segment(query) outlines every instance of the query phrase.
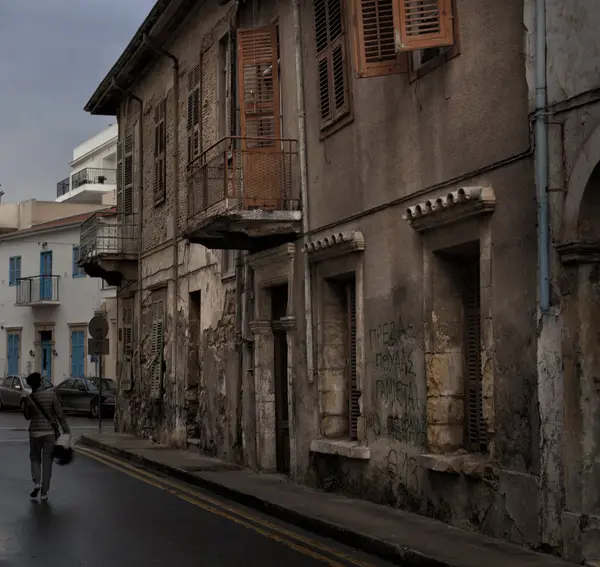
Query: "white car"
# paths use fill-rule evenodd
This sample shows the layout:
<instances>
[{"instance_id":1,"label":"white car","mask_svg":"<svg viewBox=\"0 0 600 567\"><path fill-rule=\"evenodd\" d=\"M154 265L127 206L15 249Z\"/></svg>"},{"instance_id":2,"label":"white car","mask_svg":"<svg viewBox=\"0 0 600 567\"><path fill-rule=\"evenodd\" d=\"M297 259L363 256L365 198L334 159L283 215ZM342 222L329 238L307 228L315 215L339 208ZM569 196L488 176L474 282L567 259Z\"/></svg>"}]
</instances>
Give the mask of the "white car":
<instances>
[{"instance_id":1,"label":"white car","mask_svg":"<svg viewBox=\"0 0 600 567\"><path fill-rule=\"evenodd\" d=\"M2 380L0 377L0 411L7 409L23 409L26 398L31 394L31 390L27 384L24 377L16 376L8 376Z\"/></svg>"}]
</instances>

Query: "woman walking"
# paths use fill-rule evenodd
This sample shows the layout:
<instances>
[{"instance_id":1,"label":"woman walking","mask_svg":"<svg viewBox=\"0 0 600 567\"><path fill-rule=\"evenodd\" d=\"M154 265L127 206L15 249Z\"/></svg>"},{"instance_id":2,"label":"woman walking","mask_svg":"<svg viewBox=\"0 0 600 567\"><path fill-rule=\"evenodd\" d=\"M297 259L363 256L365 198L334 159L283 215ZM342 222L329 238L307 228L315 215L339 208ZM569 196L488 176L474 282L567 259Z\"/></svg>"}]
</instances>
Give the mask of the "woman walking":
<instances>
[{"instance_id":1,"label":"woman walking","mask_svg":"<svg viewBox=\"0 0 600 567\"><path fill-rule=\"evenodd\" d=\"M41 490L41 501L47 501L52 470L54 446L60 434L58 422L66 435L71 433L58 398L51 385L44 385L40 373L34 372L28 376L27 381L32 390L25 406L25 416L30 422L29 430L30 438L30 451L31 471L34 488L29 496L36 499Z\"/></svg>"}]
</instances>

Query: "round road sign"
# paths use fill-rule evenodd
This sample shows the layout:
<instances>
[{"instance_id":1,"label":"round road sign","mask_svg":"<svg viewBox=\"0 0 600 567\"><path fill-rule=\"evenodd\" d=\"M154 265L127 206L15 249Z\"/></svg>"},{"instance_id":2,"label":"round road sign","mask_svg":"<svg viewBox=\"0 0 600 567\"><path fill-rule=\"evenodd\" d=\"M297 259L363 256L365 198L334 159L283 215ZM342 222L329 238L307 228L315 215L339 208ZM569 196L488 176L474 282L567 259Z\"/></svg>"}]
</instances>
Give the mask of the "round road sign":
<instances>
[{"instance_id":1,"label":"round road sign","mask_svg":"<svg viewBox=\"0 0 600 567\"><path fill-rule=\"evenodd\" d=\"M106 337L108 333L109 329L108 323L106 318L102 316L96 315L89 321L88 328L91 336L96 339L102 339Z\"/></svg>"}]
</instances>

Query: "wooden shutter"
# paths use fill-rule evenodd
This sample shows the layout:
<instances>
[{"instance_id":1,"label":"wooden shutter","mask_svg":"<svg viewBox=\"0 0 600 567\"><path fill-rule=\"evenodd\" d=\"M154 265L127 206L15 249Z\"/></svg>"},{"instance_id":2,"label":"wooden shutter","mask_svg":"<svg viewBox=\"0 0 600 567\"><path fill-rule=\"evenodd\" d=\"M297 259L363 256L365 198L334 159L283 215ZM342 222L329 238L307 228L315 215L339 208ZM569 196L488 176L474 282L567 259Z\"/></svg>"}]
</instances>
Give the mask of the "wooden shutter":
<instances>
[{"instance_id":1,"label":"wooden shutter","mask_svg":"<svg viewBox=\"0 0 600 567\"><path fill-rule=\"evenodd\" d=\"M355 0L355 52L356 73L359 78L381 76L408 72L408 54L396 52L394 20L394 0Z\"/></svg>"},{"instance_id":2,"label":"wooden shutter","mask_svg":"<svg viewBox=\"0 0 600 567\"><path fill-rule=\"evenodd\" d=\"M314 20L316 37L319 101L321 128L325 128L349 111L349 99L347 71L344 3L340 0L314 0Z\"/></svg>"},{"instance_id":3,"label":"wooden shutter","mask_svg":"<svg viewBox=\"0 0 600 567\"><path fill-rule=\"evenodd\" d=\"M200 90L199 86L200 80L200 67L198 64L188 75L188 106L187 110L188 114L187 120L188 140L188 161L191 161L200 154Z\"/></svg>"},{"instance_id":4,"label":"wooden shutter","mask_svg":"<svg viewBox=\"0 0 600 567\"><path fill-rule=\"evenodd\" d=\"M132 362L133 346L133 307L130 305L124 307L123 312L123 359L126 364Z\"/></svg>"},{"instance_id":5,"label":"wooden shutter","mask_svg":"<svg viewBox=\"0 0 600 567\"><path fill-rule=\"evenodd\" d=\"M436 47L442 47L454 44L452 0L393 0L397 3L396 18L396 51L412 51Z\"/></svg>"},{"instance_id":6,"label":"wooden shutter","mask_svg":"<svg viewBox=\"0 0 600 567\"><path fill-rule=\"evenodd\" d=\"M246 138L264 137L272 140L243 142L243 149L255 147L268 147L276 145L274 139L280 139L280 110L279 87L278 49L277 28L273 25L269 26L238 30L238 83L240 88L238 92L241 122L241 137Z\"/></svg>"},{"instance_id":7,"label":"wooden shutter","mask_svg":"<svg viewBox=\"0 0 600 567\"><path fill-rule=\"evenodd\" d=\"M358 388L357 373L356 323L356 286L354 281L346 285L347 320L348 322L348 369L349 379L348 383L349 387L349 438L355 440L358 436L358 421L360 414L360 406L359 402L361 393Z\"/></svg>"},{"instance_id":8,"label":"wooden shutter","mask_svg":"<svg viewBox=\"0 0 600 567\"><path fill-rule=\"evenodd\" d=\"M153 301L152 308L152 320L151 369L151 397L158 400L162 394L163 357L164 339L164 298L162 297Z\"/></svg>"},{"instance_id":9,"label":"wooden shutter","mask_svg":"<svg viewBox=\"0 0 600 567\"><path fill-rule=\"evenodd\" d=\"M487 432L483 414L481 355L480 349L481 337L481 325L479 260L472 260L465 268L464 284L465 338L464 342L466 375L465 385L466 389L465 396L466 445L468 450L476 452L486 451Z\"/></svg>"},{"instance_id":10,"label":"wooden shutter","mask_svg":"<svg viewBox=\"0 0 600 567\"><path fill-rule=\"evenodd\" d=\"M133 214L133 192L134 138L133 134L129 134L125 136L123 147L123 198L122 196L123 205L122 212L125 214Z\"/></svg>"},{"instance_id":11,"label":"wooden shutter","mask_svg":"<svg viewBox=\"0 0 600 567\"><path fill-rule=\"evenodd\" d=\"M164 202L166 194L166 100L165 98L157 106L155 110L155 171L154 194L154 203L157 205Z\"/></svg>"},{"instance_id":12,"label":"wooden shutter","mask_svg":"<svg viewBox=\"0 0 600 567\"><path fill-rule=\"evenodd\" d=\"M121 138L117 143L117 168L116 172L117 182L117 209L119 213L123 213L124 209L123 176L123 142Z\"/></svg>"}]
</instances>

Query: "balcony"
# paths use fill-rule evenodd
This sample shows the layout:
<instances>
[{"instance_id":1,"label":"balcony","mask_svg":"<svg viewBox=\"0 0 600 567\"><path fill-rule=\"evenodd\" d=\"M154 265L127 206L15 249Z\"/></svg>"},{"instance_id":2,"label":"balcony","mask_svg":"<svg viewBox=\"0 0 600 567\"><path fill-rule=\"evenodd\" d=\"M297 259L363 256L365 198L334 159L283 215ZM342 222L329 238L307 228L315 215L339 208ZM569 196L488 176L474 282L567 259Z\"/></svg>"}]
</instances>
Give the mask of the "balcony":
<instances>
[{"instance_id":1,"label":"balcony","mask_svg":"<svg viewBox=\"0 0 600 567\"><path fill-rule=\"evenodd\" d=\"M53 306L60 304L59 297L59 286L60 276L56 275L42 275L17 279L16 306Z\"/></svg>"},{"instance_id":2,"label":"balcony","mask_svg":"<svg viewBox=\"0 0 600 567\"><path fill-rule=\"evenodd\" d=\"M135 215L109 214L98 212L93 215L81 225L80 234L80 255L79 264L89 276L103 278L110 286L118 286L125 280L132 281L137 279L138 241L138 227Z\"/></svg>"},{"instance_id":3,"label":"balcony","mask_svg":"<svg viewBox=\"0 0 600 567\"><path fill-rule=\"evenodd\" d=\"M116 188L116 170L103 168L85 168L73 174L71 177L61 181L57 185L57 201L62 202L75 200L79 203L88 203L92 204L101 203L103 194Z\"/></svg>"},{"instance_id":4,"label":"balcony","mask_svg":"<svg viewBox=\"0 0 600 567\"><path fill-rule=\"evenodd\" d=\"M191 242L215 249L240 249L255 252L295 240L301 231L301 213L298 199L293 198L297 163L296 141L287 139L227 137L221 140L209 148L188 165L188 218L185 236Z\"/></svg>"}]
</instances>

